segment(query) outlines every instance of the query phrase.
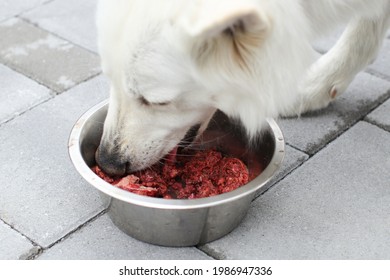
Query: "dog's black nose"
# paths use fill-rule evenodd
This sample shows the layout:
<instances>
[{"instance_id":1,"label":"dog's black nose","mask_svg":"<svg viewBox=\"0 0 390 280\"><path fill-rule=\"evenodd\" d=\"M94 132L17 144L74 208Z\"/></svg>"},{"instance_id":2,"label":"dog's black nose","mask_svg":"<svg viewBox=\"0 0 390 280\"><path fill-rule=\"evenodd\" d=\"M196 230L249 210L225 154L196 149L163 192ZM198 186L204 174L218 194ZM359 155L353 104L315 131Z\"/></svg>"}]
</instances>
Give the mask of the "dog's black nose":
<instances>
[{"instance_id":1,"label":"dog's black nose","mask_svg":"<svg viewBox=\"0 0 390 280\"><path fill-rule=\"evenodd\" d=\"M104 172L110 176L115 177L119 177L125 175L129 167L130 163L121 159L120 155L118 153L114 152L108 152L108 150L101 146L99 146L96 152L95 157L97 164Z\"/></svg>"}]
</instances>

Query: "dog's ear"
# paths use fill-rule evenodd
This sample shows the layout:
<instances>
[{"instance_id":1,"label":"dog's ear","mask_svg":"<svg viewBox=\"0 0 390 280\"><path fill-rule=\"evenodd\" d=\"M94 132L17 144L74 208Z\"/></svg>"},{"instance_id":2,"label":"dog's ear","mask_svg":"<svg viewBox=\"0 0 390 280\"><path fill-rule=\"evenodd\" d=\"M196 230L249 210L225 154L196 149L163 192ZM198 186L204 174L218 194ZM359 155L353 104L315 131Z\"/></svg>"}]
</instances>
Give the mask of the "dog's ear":
<instances>
[{"instance_id":1,"label":"dog's ear","mask_svg":"<svg viewBox=\"0 0 390 280\"><path fill-rule=\"evenodd\" d=\"M226 34L234 35L234 33L245 32L255 33L266 32L270 24L269 19L261 9L256 5L255 1L245 0L205 0L203 1L193 1L191 7L188 7L188 11L182 19L182 24L187 33L191 36L197 39L207 39L214 38L225 33Z\"/></svg>"},{"instance_id":2,"label":"dog's ear","mask_svg":"<svg viewBox=\"0 0 390 280\"><path fill-rule=\"evenodd\" d=\"M270 29L270 21L265 12L261 10L255 2L250 0L200 0L198 1L190 1L188 9L181 18L181 24L186 34L193 40L189 40L192 53L199 65L205 66L209 65L222 66L227 69L238 65L242 70L248 70L254 53L265 40Z\"/></svg>"}]
</instances>

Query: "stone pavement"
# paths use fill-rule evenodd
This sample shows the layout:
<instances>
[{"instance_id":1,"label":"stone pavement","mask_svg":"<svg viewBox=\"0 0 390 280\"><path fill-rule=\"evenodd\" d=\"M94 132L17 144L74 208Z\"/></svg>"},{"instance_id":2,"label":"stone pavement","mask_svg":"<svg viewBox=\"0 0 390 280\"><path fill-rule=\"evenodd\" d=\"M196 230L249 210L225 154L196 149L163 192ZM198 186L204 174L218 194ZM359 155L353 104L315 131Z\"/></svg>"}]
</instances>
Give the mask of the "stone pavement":
<instances>
[{"instance_id":1,"label":"stone pavement","mask_svg":"<svg viewBox=\"0 0 390 280\"><path fill-rule=\"evenodd\" d=\"M107 83L101 72L95 44L96 36L94 21L95 0L0 0L0 199L0 259L390 259L390 38L386 41L377 61L357 77L346 93L327 109L295 119L278 120L288 142L283 169L272 182L269 190L256 198L242 224L226 237L202 246L182 248L169 248L145 244L124 234L111 223L96 191L85 183L72 166L67 151L67 140L73 124L84 111L107 97ZM332 36L316 45L320 51L326 51L336 37Z\"/></svg>"}]
</instances>

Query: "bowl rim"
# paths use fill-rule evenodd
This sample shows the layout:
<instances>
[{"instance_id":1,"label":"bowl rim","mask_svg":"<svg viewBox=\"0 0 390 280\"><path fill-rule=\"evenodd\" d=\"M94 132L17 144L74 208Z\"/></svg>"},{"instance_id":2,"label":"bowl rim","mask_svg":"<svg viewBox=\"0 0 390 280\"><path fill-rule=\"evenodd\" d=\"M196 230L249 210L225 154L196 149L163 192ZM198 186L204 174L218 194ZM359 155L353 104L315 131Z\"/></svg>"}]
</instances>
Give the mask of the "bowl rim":
<instances>
[{"instance_id":1,"label":"bowl rim","mask_svg":"<svg viewBox=\"0 0 390 280\"><path fill-rule=\"evenodd\" d=\"M86 181L101 192L113 198L129 203L145 207L161 209L179 209L183 210L212 207L221 204L236 200L248 195L262 188L272 179L276 172L280 167L283 161L285 153L285 143L283 135L275 120L271 118L267 118L266 120L272 131L275 142L275 148L271 160L268 165L259 176L246 184L230 192L225 193L210 197L193 199L168 199L151 197L135 194L116 187L106 182L95 174L86 163L83 158L81 153L80 140L82 132L88 120L99 110L108 105L108 98L87 110L76 122L73 127L70 134L68 144L68 152L71 160L75 168Z\"/></svg>"}]
</instances>

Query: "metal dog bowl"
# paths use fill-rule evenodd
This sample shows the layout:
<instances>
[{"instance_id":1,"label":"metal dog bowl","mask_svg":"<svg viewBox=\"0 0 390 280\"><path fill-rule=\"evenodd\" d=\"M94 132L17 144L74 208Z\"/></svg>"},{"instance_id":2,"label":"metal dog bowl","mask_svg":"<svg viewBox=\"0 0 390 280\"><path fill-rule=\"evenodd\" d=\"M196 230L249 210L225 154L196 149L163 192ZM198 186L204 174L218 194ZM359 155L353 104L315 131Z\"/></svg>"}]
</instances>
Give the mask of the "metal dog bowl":
<instances>
[{"instance_id":1,"label":"metal dog bowl","mask_svg":"<svg viewBox=\"0 0 390 280\"><path fill-rule=\"evenodd\" d=\"M181 199L166 199L143 196L131 193L113 186L99 178L89 168L96 164L94 156L100 141L103 129L103 124L107 112L108 102L104 101L87 111L77 122L72 129L68 145L71 159L76 169L87 182L100 191L103 202L107 205L109 215L115 225L129 235L139 240L154 244L168 246L189 246L206 243L217 239L231 232L243 219L256 193L265 191L266 184L273 176L279 168L284 156L284 141L282 133L274 120L268 118L265 132L251 149L247 148L244 131L237 125L220 112L216 113L208 128L202 137L207 147L212 146L223 152L239 158L247 164L249 170L251 181L247 184L233 191L212 197L187 200Z\"/></svg>"}]
</instances>

